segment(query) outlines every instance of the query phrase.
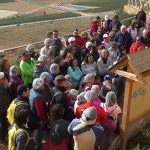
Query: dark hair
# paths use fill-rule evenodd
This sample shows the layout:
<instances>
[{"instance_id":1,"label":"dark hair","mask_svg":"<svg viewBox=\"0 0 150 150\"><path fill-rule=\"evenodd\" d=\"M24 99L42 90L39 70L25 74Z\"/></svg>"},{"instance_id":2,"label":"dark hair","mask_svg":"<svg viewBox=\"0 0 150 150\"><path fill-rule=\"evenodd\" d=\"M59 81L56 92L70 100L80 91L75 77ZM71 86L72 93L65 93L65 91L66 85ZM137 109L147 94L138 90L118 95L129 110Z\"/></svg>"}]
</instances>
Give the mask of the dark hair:
<instances>
[{"instance_id":1,"label":"dark hair","mask_svg":"<svg viewBox=\"0 0 150 150\"><path fill-rule=\"evenodd\" d=\"M9 61L8 60L4 58L3 58L0 63L0 71L3 72L4 70L5 63Z\"/></svg>"},{"instance_id":2,"label":"dark hair","mask_svg":"<svg viewBox=\"0 0 150 150\"><path fill-rule=\"evenodd\" d=\"M54 29L53 32L57 32L58 34L58 30Z\"/></svg>"},{"instance_id":3,"label":"dark hair","mask_svg":"<svg viewBox=\"0 0 150 150\"><path fill-rule=\"evenodd\" d=\"M74 72L75 70L75 68L73 66L73 61L75 60L79 60L75 57L74 57L70 59L69 65L73 70Z\"/></svg>"},{"instance_id":4,"label":"dark hair","mask_svg":"<svg viewBox=\"0 0 150 150\"><path fill-rule=\"evenodd\" d=\"M94 58L93 54L89 53L87 55L86 53L85 60L84 60L87 64L88 62L88 58L92 56Z\"/></svg>"},{"instance_id":5,"label":"dark hair","mask_svg":"<svg viewBox=\"0 0 150 150\"><path fill-rule=\"evenodd\" d=\"M29 110L25 109L21 109L23 110L15 111L14 116L15 123L19 126L23 126L22 125L27 123L27 119L29 116L29 112L30 114Z\"/></svg>"},{"instance_id":6,"label":"dark hair","mask_svg":"<svg viewBox=\"0 0 150 150\"><path fill-rule=\"evenodd\" d=\"M97 41L95 39L91 39L90 41L92 44Z\"/></svg>"},{"instance_id":7,"label":"dark hair","mask_svg":"<svg viewBox=\"0 0 150 150\"><path fill-rule=\"evenodd\" d=\"M56 56L54 60L54 63L59 64L60 62L63 58L60 56Z\"/></svg>"},{"instance_id":8,"label":"dark hair","mask_svg":"<svg viewBox=\"0 0 150 150\"><path fill-rule=\"evenodd\" d=\"M51 116L52 119L57 120L62 118L64 112L64 108L62 104L57 104L59 103L55 104L52 108L50 112Z\"/></svg>"},{"instance_id":9,"label":"dark hair","mask_svg":"<svg viewBox=\"0 0 150 150\"><path fill-rule=\"evenodd\" d=\"M29 87L26 85L19 85L17 89L18 96L19 94L20 96L24 93L22 92L26 92Z\"/></svg>"}]
</instances>

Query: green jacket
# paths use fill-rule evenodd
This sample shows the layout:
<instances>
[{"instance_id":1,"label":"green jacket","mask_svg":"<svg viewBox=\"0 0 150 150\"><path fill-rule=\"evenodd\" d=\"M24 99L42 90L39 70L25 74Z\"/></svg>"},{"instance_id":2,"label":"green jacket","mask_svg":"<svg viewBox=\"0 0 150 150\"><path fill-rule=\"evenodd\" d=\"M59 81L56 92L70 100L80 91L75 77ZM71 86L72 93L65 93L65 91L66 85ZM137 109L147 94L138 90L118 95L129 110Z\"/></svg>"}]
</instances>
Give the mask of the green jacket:
<instances>
[{"instance_id":1,"label":"green jacket","mask_svg":"<svg viewBox=\"0 0 150 150\"><path fill-rule=\"evenodd\" d=\"M22 76L22 80L24 81L24 84L31 84L33 79L33 69L36 63L34 59L32 58L31 58L30 62L28 62L22 59L20 63L20 67Z\"/></svg>"}]
</instances>

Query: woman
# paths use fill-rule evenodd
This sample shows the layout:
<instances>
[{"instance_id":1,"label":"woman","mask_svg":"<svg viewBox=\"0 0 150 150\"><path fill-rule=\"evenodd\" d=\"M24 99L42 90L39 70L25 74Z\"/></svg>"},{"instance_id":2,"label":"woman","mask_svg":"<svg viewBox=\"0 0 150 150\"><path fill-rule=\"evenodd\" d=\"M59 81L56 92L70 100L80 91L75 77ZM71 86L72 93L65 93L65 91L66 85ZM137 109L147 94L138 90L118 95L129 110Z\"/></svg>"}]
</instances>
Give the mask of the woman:
<instances>
[{"instance_id":1,"label":"woman","mask_svg":"<svg viewBox=\"0 0 150 150\"><path fill-rule=\"evenodd\" d=\"M63 119L62 119L64 112L64 108L62 104L58 104L58 103L54 105L51 110L51 118L48 124L48 126L50 130L49 134L48 138L49 137L46 141L47 142L43 144L42 150L53 150L51 149L55 150L58 149L65 150L69 150L69 146L71 142L70 134L68 133L67 129L69 125L69 122Z\"/></svg>"},{"instance_id":2,"label":"woman","mask_svg":"<svg viewBox=\"0 0 150 150\"><path fill-rule=\"evenodd\" d=\"M131 35L132 41L132 42L136 41L136 38L138 35L137 22L135 18L134 20L132 20L131 24L127 29L128 33Z\"/></svg>"},{"instance_id":3,"label":"woman","mask_svg":"<svg viewBox=\"0 0 150 150\"><path fill-rule=\"evenodd\" d=\"M130 53L134 53L138 51L140 51L145 49L145 46L142 41L142 37L137 36L136 41L131 45L130 49Z\"/></svg>"},{"instance_id":4,"label":"woman","mask_svg":"<svg viewBox=\"0 0 150 150\"><path fill-rule=\"evenodd\" d=\"M94 60L93 54L89 53L88 53L85 58L86 59L82 62L81 67L81 69L83 73L83 75L88 75L86 74L92 73L96 74L97 70L96 72L96 62Z\"/></svg>"},{"instance_id":5,"label":"woman","mask_svg":"<svg viewBox=\"0 0 150 150\"><path fill-rule=\"evenodd\" d=\"M18 76L19 70L17 66L15 65L13 66L11 66L9 71L10 81L9 79L11 94L11 100L14 100L12 99L17 98L17 94L18 96L17 91L17 87L22 84L23 84L23 82Z\"/></svg>"},{"instance_id":6,"label":"woman","mask_svg":"<svg viewBox=\"0 0 150 150\"><path fill-rule=\"evenodd\" d=\"M82 73L78 65L78 60L75 58L74 58L70 60L70 64L68 70L67 69L67 74L71 76L73 81L72 84L73 88L78 89L79 85L82 75Z\"/></svg>"},{"instance_id":7,"label":"woman","mask_svg":"<svg viewBox=\"0 0 150 150\"><path fill-rule=\"evenodd\" d=\"M82 48L85 48L86 41L87 43L89 40L88 33L85 31L84 30L81 34L82 42L83 45Z\"/></svg>"}]
</instances>

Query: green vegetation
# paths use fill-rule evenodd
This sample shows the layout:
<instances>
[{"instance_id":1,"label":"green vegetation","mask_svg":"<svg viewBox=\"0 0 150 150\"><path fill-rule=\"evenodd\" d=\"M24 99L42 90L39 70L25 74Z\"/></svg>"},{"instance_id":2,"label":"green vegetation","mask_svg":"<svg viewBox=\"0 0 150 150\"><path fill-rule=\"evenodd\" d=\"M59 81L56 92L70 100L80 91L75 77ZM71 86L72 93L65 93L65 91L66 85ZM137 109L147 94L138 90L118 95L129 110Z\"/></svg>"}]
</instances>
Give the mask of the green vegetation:
<instances>
[{"instance_id":1,"label":"green vegetation","mask_svg":"<svg viewBox=\"0 0 150 150\"><path fill-rule=\"evenodd\" d=\"M93 10L87 11L90 12L96 12L105 11L118 10L123 9L123 7L126 3L127 5L127 0L86 0L88 1L79 2L75 3L78 5L91 6L95 7L99 7L100 8L96 8Z\"/></svg>"},{"instance_id":2,"label":"green vegetation","mask_svg":"<svg viewBox=\"0 0 150 150\"><path fill-rule=\"evenodd\" d=\"M66 13L52 14L47 15L31 16L18 16L6 19L4 19L0 20L0 26L6 25L17 24L32 22L40 21L49 20L53 20L55 19L66 18L80 16L80 14L68 12L64 12Z\"/></svg>"}]
</instances>

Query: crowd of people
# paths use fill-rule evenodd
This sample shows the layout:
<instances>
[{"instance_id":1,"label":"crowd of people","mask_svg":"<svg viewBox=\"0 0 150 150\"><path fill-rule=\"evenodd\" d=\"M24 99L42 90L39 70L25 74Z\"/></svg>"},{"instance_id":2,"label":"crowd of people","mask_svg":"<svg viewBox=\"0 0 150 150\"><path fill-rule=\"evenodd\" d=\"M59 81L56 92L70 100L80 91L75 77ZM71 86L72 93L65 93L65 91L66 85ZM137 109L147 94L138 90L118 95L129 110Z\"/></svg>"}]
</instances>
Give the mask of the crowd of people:
<instances>
[{"instance_id":1,"label":"crowd of people","mask_svg":"<svg viewBox=\"0 0 150 150\"><path fill-rule=\"evenodd\" d=\"M108 69L129 53L134 53L150 47L150 36L143 9L141 9L136 18L132 20L131 24L128 28L120 22L118 14L111 20L107 14L103 19L98 16L93 18L90 23L89 31L83 31L80 35L78 29L75 29L72 34L68 37L64 43L58 35L58 31L48 32L44 41L44 46L39 53L35 51L34 45L29 44L23 53L19 65L10 66L9 62L3 54L0 63L0 143L7 144L9 150L46 150L51 149L72 150L70 149L81 150L97 150L101 149L106 150L110 148L113 138L120 134L120 128L122 113L125 79L118 75L109 73Z\"/></svg>"}]
</instances>

